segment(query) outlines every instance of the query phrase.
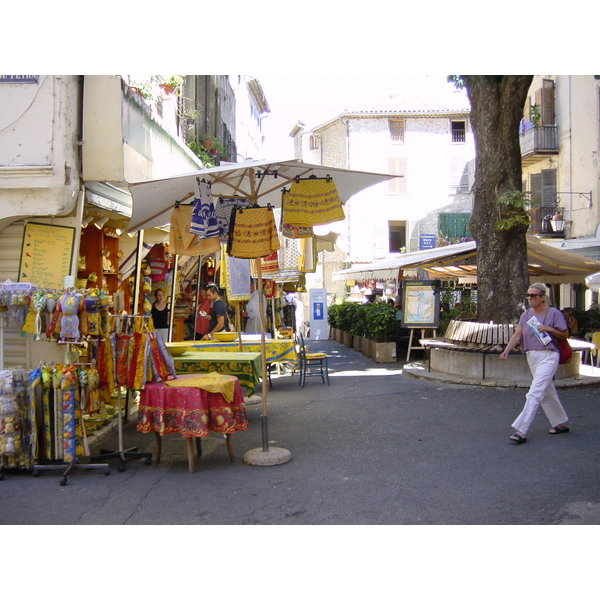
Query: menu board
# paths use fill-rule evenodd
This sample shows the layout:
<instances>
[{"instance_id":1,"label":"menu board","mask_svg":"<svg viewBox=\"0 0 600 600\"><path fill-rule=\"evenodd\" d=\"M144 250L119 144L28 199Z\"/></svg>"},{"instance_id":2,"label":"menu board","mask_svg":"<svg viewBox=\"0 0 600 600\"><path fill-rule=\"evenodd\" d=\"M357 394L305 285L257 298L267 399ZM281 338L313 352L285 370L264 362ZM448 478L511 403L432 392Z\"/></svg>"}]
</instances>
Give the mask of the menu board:
<instances>
[{"instance_id":1,"label":"menu board","mask_svg":"<svg viewBox=\"0 0 600 600\"><path fill-rule=\"evenodd\" d=\"M403 282L404 288L402 327L437 328L439 320L439 294L435 292L438 282L435 280L406 280Z\"/></svg>"},{"instance_id":2,"label":"menu board","mask_svg":"<svg viewBox=\"0 0 600 600\"><path fill-rule=\"evenodd\" d=\"M64 289L64 278L71 273L71 269L76 229L72 227L29 222L25 225L18 282L30 282L36 285L52 289Z\"/></svg>"}]
</instances>

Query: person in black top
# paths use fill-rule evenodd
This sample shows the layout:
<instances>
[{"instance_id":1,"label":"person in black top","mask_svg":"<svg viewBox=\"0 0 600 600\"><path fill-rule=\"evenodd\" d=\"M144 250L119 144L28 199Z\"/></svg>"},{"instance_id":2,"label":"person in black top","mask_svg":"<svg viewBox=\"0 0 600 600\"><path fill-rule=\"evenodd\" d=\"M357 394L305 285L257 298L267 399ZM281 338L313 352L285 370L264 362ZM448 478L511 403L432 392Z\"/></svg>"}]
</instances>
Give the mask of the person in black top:
<instances>
[{"instance_id":1,"label":"person in black top","mask_svg":"<svg viewBox=\"0 0 600 600\"><path fill-rule=\"evenodd\" d=\"M164 298L164 290L159 288L155 290L155 301L152 305L151 310L151 314L155 331L159 333L164 341L168 342L169 324L169 313L167 304Z\"/></svg>"},{"instance_id":2,"label":"person in black top","mask_svg":"<svg viewBox=\"0 0 600 600\"><path fill-rule=\"evenodd\" d=\"M222 331L228 331L229 322L227 314L227 308L225 302L221 299L219 288L214 284L208 284L206 288L206 297L211 303L209 332L201 338L204 340L209 340L211 334Z\"/></svg>"}]
</instances>

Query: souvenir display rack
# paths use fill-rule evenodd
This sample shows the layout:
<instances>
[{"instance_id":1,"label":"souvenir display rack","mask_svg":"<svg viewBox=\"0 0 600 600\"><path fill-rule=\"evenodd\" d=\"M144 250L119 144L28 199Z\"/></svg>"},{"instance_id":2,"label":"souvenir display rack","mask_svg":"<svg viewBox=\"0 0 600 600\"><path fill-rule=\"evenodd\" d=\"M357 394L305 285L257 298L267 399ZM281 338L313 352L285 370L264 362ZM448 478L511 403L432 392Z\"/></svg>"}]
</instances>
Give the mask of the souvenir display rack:
<instances>
[{"instance_id":1,"label":"souvenir display rack","mask_svg":"<svg viewBox=\"0 0 600 600\"><path fill-rule=\"evenodd\" d=\"M33 414L31 409L29 380L31 372L27 370L16 369L0 371L0 480L4 479L3 469L31 469L33 461L33 430L32 426Z\"/></svg>"},{"instance_id":2,"label":"souvenir display rack","mask_svg":"<svg viewBox=\"0 0 600 600\"><path fill-rule=\"evenodd\" d=\"M118 430L118 448L115 450L100 449L100 455L91 457L91 461L104 460L115 458L119 460L118 470L122 472L126 470L126 462L130 460L141 459L145 459L145 464L148 465L152 464L152 453L138 452L138 447L133 447L126 450L123 447L123 423L124 419L122 403L122 387L117 385L117 398L118 402L117 406ZM148 317L135 315L119 315L115 317L115 331L119 331L122 324L125 324L133 319L148 319ZM127 387L127 399L129 399L132 390ZM129 403L127 400L126 404L127 408L126 413L128 412Z\"/></svg>"}]
</instances>

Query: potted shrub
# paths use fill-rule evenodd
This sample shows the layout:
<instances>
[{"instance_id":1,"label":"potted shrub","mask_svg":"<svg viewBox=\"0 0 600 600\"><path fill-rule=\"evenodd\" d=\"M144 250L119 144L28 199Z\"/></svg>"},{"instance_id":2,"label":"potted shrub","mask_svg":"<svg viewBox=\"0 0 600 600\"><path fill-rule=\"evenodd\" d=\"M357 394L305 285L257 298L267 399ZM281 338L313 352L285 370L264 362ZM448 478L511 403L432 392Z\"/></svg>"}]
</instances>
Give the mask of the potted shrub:
<instances>
[{"instance_id":1,"label":"potted shrub","mask_svg":"<svg viewBox=\"0 0 600 600\"><path fill-rule=\"evenodd\" d=\"M397 362L396 349L396 339L398 331L398 325L399 321L396 320L396 308L388 303L375 303L364 305L366 313L365 319L366 331L366 335L370 341L370 357L376 362Z\"/></svg>"},{"instance_id":2,"label":"potted shrub","mask_svg":"<svg viewBox=\"0 0 600 600\"><path fill-rule=\"evenodd\" d=\"M336 339L336 333L338 326L338 322L339 304L334 304L328 307L327 314L328 324L330 328L330 332L329 339Z\"/></svg>"},{"instance_id":3,"label":"potted shrub","mask_svg":"<svg viewBox=\"0 0 600 600\"><path fill-rule=\"evenodd\" d=\"M353 337L352 345L353 349L359 352L362 352L362 345L365 340L364 336L365 332L366 305L362 304L355 304L354 317L351 330Z\"/></svg>"},{"instance_id":4,"label":"potted shrub","mask_svg":"<svg viewBox=\"0 0 600 600\"><path fill-rule=\"evenodd\" d=\"M346 347L352 347L352 336L351 331L354 319L354 304L349 302L345 302L340 305L338 321L339 323L339 327L343 333L342 342Z\"/></svg>"}]
</instances>

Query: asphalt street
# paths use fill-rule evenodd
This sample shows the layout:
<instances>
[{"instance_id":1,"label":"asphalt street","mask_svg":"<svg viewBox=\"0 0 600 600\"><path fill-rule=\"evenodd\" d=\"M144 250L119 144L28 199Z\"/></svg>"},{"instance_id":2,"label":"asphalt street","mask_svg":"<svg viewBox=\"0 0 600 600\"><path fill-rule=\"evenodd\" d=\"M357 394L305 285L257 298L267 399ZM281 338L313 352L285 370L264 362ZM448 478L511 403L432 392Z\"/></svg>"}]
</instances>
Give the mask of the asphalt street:
<instances>
[{"instance_id":1,"label":"asphalt street","mask_svg":"<svg viewBox=\"0 0 600 600\"><path fill-rule=\"evenodd\" d=\"M331 340L311 343L311 349L325 349L330 357L330 387L316 378L308 379L305 388L298 387L298 377L287 374L275 377L268 398L269 445L290 450L293 460L277 466L250 466L243 463L244 452L261 446L261 404L252 398L248 404L249 430L232 435L236 461L230 463L223 437L213 434L203 441L203 456L197 460L196 473L188 473L185 442L178 436L165 436L161 464L146 465L143 461L128 462L123 473L112 460L109 477L96 470L77 470L69 475L67 486L59 485L60 472L44 471L38 478L25 471L9 472L0 484L0 524L129 525L503 525L600 524L600 410L598 387L562 388L559 394L572 423L569 434L548 435L549 424L541 411L534 421L527 444L516 446L508 442L512 422L523 406L525 390L460 385L416 379L405 374L401 363L379 364ZM154 452L154 435L136 433L134 418L124 428L124 447L138 446L140 451ZM117 449L117 429L100 441L103 448Z\"/></svg>"}]
</instances>

